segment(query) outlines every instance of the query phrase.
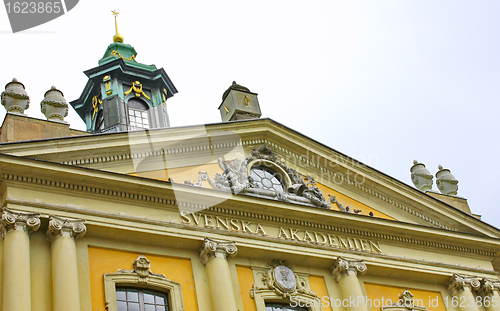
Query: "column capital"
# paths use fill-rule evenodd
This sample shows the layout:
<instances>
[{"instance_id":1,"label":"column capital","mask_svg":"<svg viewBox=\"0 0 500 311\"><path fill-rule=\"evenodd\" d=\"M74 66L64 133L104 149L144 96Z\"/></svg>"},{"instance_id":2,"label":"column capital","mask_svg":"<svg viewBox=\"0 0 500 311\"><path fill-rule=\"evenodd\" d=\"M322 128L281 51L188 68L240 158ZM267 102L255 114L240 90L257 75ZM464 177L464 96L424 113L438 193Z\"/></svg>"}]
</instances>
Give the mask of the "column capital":
<instances>
[{"instance_id":1,"label":"column capital","mask_svg":"<svg viewBox=\"0 0 500 311\"><path fill-rule=\"evenodd\" d=\"M55 216L50 216L49 225L47 231L47 238L51 243L56 237L63 236L67 236L72 237L76 240L86 234L85 220L77 219L64 218Z\"/></svg>"},{"instance_id":2,"label":"column capital","mask_svg":"<svg viewBox=\"0 0 500 311\"><path fill-rule=\"evenodd\" d=\"M478 294L485 295L493 295L495 291L496 292L499 293L500 291L500 280L491 279L487 278L482 278L480 281L481 285L479 289L478 290Z\"/></svg>"},{"instance_id":3,"label":"column capital","mask_svg":"<svg viewBox=\"0 0 500 311\"><path fill-rule=\"evenodd\" d=\"M7 233L17 230L21 230L25 231L29 234L38 230L40 226L40 213L35 213L19 211L15 211L7 208L3 208L0 222L1 232L3 236Z\"/></svg>"},{"instance_id":4,"label":"column capital","mask_svg":"<svg viewBox=\"0 0 500 311\"><path fill-rule=\"evenodd\" d=\"M336 279L337 283L342 277L349 275L357 275L358 273L363 274L367 272L367 268L363 260L358 260L340 257L338 257L333 267L332 275Z\"/></svg>"},{"instance_id":5,"label":"column capital","mask_svg":"<svg viewBox=\"0 0 500 311\"><path fill-rule=\"evenodd\" d=\"M200 249L200 256L204 264L211 259L215 257L221 257L225 259L228 257L235 257L238 251L234 241L229 241L207 238L204 239L203 245Z\"/></svg>"},{"instance_id":6,"label":"column capital","mask_svg":"<svg viewBox=\"0 0 500 311\"><path fill-rule=\"evenodd\" d=\"M458 293L462 291L466 288L468 288L471 290L476 290L480 289L481 285L480 279L478 277L465 275L455 274L453 274L453 275L447 284L448 288L448 290L451 294L455 296Z\"/></svg>"}]
</instances>

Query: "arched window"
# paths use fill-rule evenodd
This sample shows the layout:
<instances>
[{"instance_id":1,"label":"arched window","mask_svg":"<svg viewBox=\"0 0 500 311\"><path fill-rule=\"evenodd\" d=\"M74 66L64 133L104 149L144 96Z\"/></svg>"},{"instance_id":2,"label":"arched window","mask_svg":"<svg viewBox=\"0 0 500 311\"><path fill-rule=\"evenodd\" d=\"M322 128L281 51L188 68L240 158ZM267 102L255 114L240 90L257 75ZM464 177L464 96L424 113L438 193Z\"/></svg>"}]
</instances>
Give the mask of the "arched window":
<instances>
[{"instance_id":1,"label":"arched window","mask_svg":"<svg viewBox=\"0 0 500 311\"><path fill-rule=\"evenodd\" d=\"M308 311L308 309L297 306L293 306L289 304L279 303L266 303L266 311Z\"/></svg>"},{"instance_id":2,"label":"arched window","mask_svg":"<svg viewBox=\"0 0 500 311\"><path fill-rule=\"evenodd\" d=\"M104 128L104 120L103 111L101 108L98 113L96 118L94 130L97 133L101 132Z\"/></svg>"},{"instance_id":3,"label":"arched window","mask_svg":"<svg viewBox=\"0 0 500 311\"><path fill-rule=\"evenodd\" d=\"M279 192L283 192L284 190L283 182L283 178L280 174L275 172L267 167L258 166L256 167L252 167L250 171L250 176L258 187L262 189L269 190L273 190Z\"/></svg>"},{"instance_id":4,"label":"arched window","mask_svg":"<svg viewBox=\"0 0 500 311\"><path fill-rule=\"evenodd\" d=\"M116 295L117 311L169 311L168 305L167 294L162 293L160 292L137 288L116 288Z\"/></svg>"},{"instance_id":5,"label":"arched window","mask_svg":"<svg viewBox=\"0 0 500 311\"><path fill-rule=\"evenodd\" d=\"M150 127L148 112L148 106L144 102L139 99L135 98L130 98L127 103L128 108L129 122L130 130L149 129Z\"/></svg>"},{"instance_id":6,"label":"arched window","mask_svg":"<svg viewBox=\"0 0 500 311\"><path fill-rule=\"evenodd\" d=\"M104 284L106 304L108 311L180 311L184 309L181 287L180 283L167 279L164 275L151 272L149 261L145 256L141 255L134 262L134 270L126 270L120 269L118 273L110 273L104 275Z\"/></svg>"}]
</instances>

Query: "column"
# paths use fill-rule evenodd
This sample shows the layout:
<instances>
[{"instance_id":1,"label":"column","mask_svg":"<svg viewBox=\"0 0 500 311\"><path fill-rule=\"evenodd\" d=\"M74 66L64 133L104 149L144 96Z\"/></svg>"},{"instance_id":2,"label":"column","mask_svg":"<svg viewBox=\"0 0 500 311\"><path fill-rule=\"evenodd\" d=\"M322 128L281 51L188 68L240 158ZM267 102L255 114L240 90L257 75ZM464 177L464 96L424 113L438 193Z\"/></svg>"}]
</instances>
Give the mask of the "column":
<instances>
[{"instance_id":1,"label":"column","mask_svg":"<svg viewBox=\"0 0 500 311\"><path fill-rule=\"evenodd\" d=\"M338 283L343 300L343 304L347 311L368 311L365 296L363 293L357 274L364 274L367 270L367 268L363 261L350 259L346 258L338 257L333 268L332 275Z\"/></svg>"},{"instance_id":2,"label":"column","mask_svg":"<svg viewBox=\"0 0 500 311\"><path fill-rule=\"evenodd\" d=\"M52 216L51 215L47 232L47 236L51 244L52 275L53 311L80 311L80 300L77 263L76 240L86 233L86 227L83 220L69 219Z\"/></svg>"},{"instance_id":3,"label":"column","mask_svg":"<svg viewBox=\"0 0 500 311\"><path fill-rule=\"evenodd\" d=\"M40 214L15 211L5 208L2 210L1 227L4 238L3 267L3 302L2 300L3 311L31 311L31 292L30 269L30 251L29 234L37 230L40 225Z\"/></svg>"},{"instance_id":4,"label":"column","mask_svg":"<svg viewBox=\"0 0 500 311\"><path fill-rule=\"evenodd\" d=\"M472 290L478 290L480 287L480 282L477 277L454 274L448 283L448 290L453 297L452 299L457 301L458 309L460 311L478 311L476 303Z\"/></svg>"},{"instance_id":5,"label":"column","mask_svg":"<svg viewBox=\"0 0 500 311\"><path fill-rule=\"evenodd\" d=\"M235 256L238 250L234 242L205 238L202 248L200 250L200 255L204 264L206 265L207 272L212 304L212 310L223 311L237 311L237 308L227 258Z\"/></svg>"},{"instance_id":6,"label":"column","mask_svg":"<svg viewBox=\"0 0 500 311\"><path fill-rule=\"evenodd\" d=\"M485 307L486 311L500 311L500 298L499 294L500 288L500 281L486 278L481 279L481 287L478 291L478 294L482 296L483 300L481 305Z\"/></svg>"}]
</instances>

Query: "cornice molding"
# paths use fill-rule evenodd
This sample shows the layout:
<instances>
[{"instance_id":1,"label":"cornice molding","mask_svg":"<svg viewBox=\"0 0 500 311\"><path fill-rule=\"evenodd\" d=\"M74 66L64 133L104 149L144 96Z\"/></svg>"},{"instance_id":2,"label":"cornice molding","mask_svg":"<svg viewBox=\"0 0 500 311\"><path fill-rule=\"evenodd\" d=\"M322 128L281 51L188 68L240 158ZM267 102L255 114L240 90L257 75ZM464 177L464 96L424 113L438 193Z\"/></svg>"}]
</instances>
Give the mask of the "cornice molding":
<instances>
[{"instance_id":1,"label":"cornice molding","mask_svg":"<svg viewBox=\"0 0 500 311\"><path fill-rule=\"evenodd\" d=\"M344 177L342 173L335 172L308 159L305 162L303 157L271 141L265 140L266 144L283 153L296 159L298 164L301 162L309 167L313 167L319 170L322 177L325 173L332 177L331 180L338 180L339 184L345 184L350 186L350 188L355 188L361 190L375 198L390 204L411 215L425 221L433 226L444 229L454 231L454 229L417 211L414 209L382 194L357 182ZM340 165L343 161L338 161Z\"/></svg>"},{"instance_id":2,"label":"cornice molding","mask_svg":"<svg viewBox=\"0 0 500 311\"><path fill-rule=\"evenodd\" d=\"M341 227L286 218L224 208L214 207L207 208L201 205L188 203L179 202L180 206L188 205L190 209L198 209L232 216L236 216L274 222L289 225L313 228L333 232L368 238L374 238L382 241L412 244L427 248L431 247L459 253L465 253L490 257L494 257L496 252L442 243L427 241L414 238L409 238L392 235ZM178 224L171 222L117 214L85 209L68 205L64 205L34 202L10 198L7 198L5 202L11 204L41 208L46 208L59 211L71 212L78 214L137 222L141 223L182 228L220 234L220 230ZM299 245L304 245L304 242L296 242L268 237L260 237L252 234L252 238L268 240L272 241L276 240L280 243L287 243ZM333 250L352 254L365 254L355 250L349 250L333 249ZM249 238L248 234L228 232L224 232L224 234ZM309 244L308 247L332 250L332 248L320 245ZM374 256L379 254L370 254ZM484 270L480 269L480 271L490 271Z\"/></svg>"},{"instance_id":3,"label":"cornice molding","mask_svg":"<svg viewBox=\"0 0 500 311\"><path fill-rule=\"evenodd\" d=\"M344 177L343 174L333 171L308 159L305 162L303 157L267 139L257 139L253 140L243 140L240 144L233 142L222 144L215 144L211 147L215 149L241 146L245 147L250 146L256 146L262 144L266 144L278 151L292 157L298 161L297 163L303 162L302 164L318 169L323 174L328 174L332 180L338 180L339 183L345 184L352 188L359 189L377 199L379 199L396 207L403 211L428 223L432 226L448 230L455 231L454 229L436 220L429 217L414 209L372 189L354 181ZM77 159L61 162L61 164L72 165L99 164L134 159L141 159L149 157L161 156L196 152L206 150L205 146L198 146L196 147L191 147L164 149L146 152L120 154ZM337 161L340 165L343 161Z\"/></svg>"},{"instance_id":4,"label":"cornice molding","mask_svg":"<svg viewBox=\"0 0 500 311\"><path fill-rule=\"evenodd\" d=\"M208 234L221 235L221 230L202 227L196 227L172 222L138 217L85 209L68 205L63 205L37 202L8 198L5 203L30 207L64 212L76 215L82 215L94 217L100 217L113 220L109 223L113 223L117 220L128 221L138 223L158 226L162 228L168 228L181 229L199 232L199 236L195 235L191 235L194 240L203 239ZM488 275L499 275L497 271L473 267L468 267L461 265L457 265L398 256L382 254L370 253L371 258L416 264L426 266L433 266L455 271L466 271L466 273L470 273ZM366 256L366 252L348 249L334 249L323 245L307 244L298 241L286 240L272 237L252 235L252 239L284 245L305 246L308 248L330 251L334 252L335 254L344 253L348 256ZM248 239L249 235L245 233L224 231L223 235L244 239ZM89 217L86 217L89 225L94 225L96 221L92 221ZM487 256L493 257L496 253L489 252ZM478 254L477 252L482 250L473 250Z\"/></svg>"},{"instance_id":5,"label":"cornice molding","mask_svg":"<svg viewBox=\"0 0 500 311\"><path fill-rule=\"evenodd\" d=\"M86 186L70 183L16 175L12 174L4 173L0 175L3 180L8 180L42 185L47 186L103 195L119 198L129 199L172 206L187 207L191 210L207 210L229 215L241 216L256 219L260 219L273 221L285 224L307 227L371 238L393 242L407 243L427 247L435 247L463 253L467 253L493 257L496 252L484 251L467 247L459 246L436 242L425 241L413 238L403 237L395 235L359 230L346 227L340 227L329 225L322 223L317 223L261 214L252 212L241 211L218 207L208 207L200 204L183 202L178 202L175 200L167 199L149 195L136 194L124 191L118 191L106 189L99 187ZM187 189L193 189L186 185ZM215 190L206 189L210 192Z\"/></svg>"},{"instance_id":6,"label":"cornice molding","mask_svg":"<svg viewBox=\"0 0 500 311\"><path fill-rule=\"evenodd\" d=\"M1 173L0 179L3 180L35 184L77 191L98 194L108 196L154 203L170 205L177 205L176 201L155 196L136 194L124 191L120 191L105 189L102 187L96 187L66 182L57 181L39 178L28 177L6 173Z\"/></svg>"},{"instance_id":7,"label":"cornice molding","mask_svg":"<svg viewBox=\"0 0 500 311\"><path fill-rule=\"evenodd\" d=\"M436 242L425 241L413 238L401 237L401 236L379 233L368 231L363 231L346 227L340 227L321 223L317 223L274 216L265 215L257 213L230 209L218 207L212 207L208 208L200 205L199 208L201 210L212 211L228 215L246 217L260 220L264 220L282 223L285 224L312 228L333 232L348 234L360 237L375 238L381 240L406 243L428 247L435 247L462 253L468 253L487 256L495 256L496 252L483 251L465 247Z\"/></svg>"}]
</instances>

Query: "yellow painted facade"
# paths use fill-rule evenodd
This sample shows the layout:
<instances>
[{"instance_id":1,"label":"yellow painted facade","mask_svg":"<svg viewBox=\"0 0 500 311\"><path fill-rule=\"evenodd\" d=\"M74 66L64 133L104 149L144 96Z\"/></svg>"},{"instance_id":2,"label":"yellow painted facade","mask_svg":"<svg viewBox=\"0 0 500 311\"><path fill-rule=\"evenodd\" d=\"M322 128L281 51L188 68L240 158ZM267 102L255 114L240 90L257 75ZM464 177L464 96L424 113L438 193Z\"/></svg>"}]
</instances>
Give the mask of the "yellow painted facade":
<instances>
[{"instance_id":1,"label":"yellow painted facade","mask_svg":"<svg viewBox=\"0 0 500 311\"><path fill-rule=\"evenodd\" d=\"M422 306L432 311L447 311L446 306L444 301L440 292L411 288L391 286L377 284L365 283L364 285L367 293L367 297L372 300L371 307L371 311L376 311L380 310L380 306L373 302L377 301L388 300L392 302L398 302L400 293L406 289L410 290L414 297L416 305Z\"/></svg>"},{"instance_id":2,"label":"yellow painted facade","mask_svg":"<svg viewBox=\"0 0 500 311\"><path fill-rule=\"evenodd\" d=\"M92 303L92 310L105 310L104 285L102 281L103 275L116 272L120 269L132 269L132 262L142 254L114 250L89 247L89 260L90 280L91 284L98 285L92 287L91 291ZM181 283L183 290L182 292L186 310L198 310L192 268L191 263L189 259L163 257L146 254L151 263L151 268L157 273L168 275L170 279Z\"/></svg>"},{"instance_id":3,"label":"yellow painted facade","mask_svg":"<svg viewBox=\"0 0 500 311\"><path fill-rule=\"evenodd\" d=\"M500 311L500 231L477 218L472 212L464 198L422 191L402 183L272 120L258 118L261 110L245 111L258 104L257 95L234 83L231 90L251 94L251 100L241 106L225 98L225 105L239 109L234 121L198 126L100 134L79 133L68 129L67 124L32 119L16 114L7 114L4 125L16 125L2 130L0 149L0 198L2 206L0 252L0 311L123 311L127 310L160 311ZM37 130L32 133L25 131L35 125Z\"/></svg>"}]
</instances>

